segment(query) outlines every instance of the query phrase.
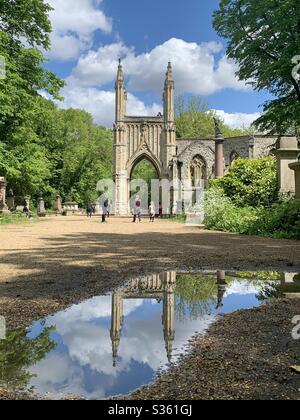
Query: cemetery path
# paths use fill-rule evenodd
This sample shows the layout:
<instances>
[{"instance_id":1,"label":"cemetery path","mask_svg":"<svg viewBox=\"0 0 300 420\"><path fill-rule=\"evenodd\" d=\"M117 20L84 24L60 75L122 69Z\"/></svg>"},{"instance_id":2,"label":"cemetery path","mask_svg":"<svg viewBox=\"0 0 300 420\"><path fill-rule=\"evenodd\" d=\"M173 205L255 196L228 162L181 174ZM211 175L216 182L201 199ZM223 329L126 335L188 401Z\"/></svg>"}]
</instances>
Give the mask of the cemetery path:
<instances>
[{"instance_id":1,"label":"cemetery path","mask_svg":"<svg viewBox=\"0 0 300 420\"><path fill-rule=\"evenodd\" d=\"M98 218L88 219L82 216L72 217L50 217L27 226L17 225L0 227L0 236L1 245L0 254L0 315L5 316L9 327L26 326L34 321L80 301L109 291L123 283L129 278L152 272L158 272L171 269L189 270L196 269L222 269L254 271L274 270L300 272L300 242L252 237L216 232L203 231L174 222L162 220L152 224L145 220L140 224L133 224L130 219L111 219L108 224L101 224Z\"/></svg>"}]
</instances>

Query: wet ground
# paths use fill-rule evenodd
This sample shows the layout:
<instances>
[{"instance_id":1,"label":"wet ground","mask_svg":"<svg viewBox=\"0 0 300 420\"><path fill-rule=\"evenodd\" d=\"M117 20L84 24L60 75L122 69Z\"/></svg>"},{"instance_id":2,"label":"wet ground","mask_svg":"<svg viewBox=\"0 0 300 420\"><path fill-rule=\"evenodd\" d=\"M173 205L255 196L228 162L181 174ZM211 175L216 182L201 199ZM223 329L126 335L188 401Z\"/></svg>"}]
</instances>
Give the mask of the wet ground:
<instances>
[{"instance_id":1,"label":"wet ground","mask_svg":"<svg viewBox=\"0 0 300 420\"><path fill-rule=\"evenodd\" d=\"M64 217L57 216L48 218L28 226L5 226L0 228L0 310L10 328L29 325L35 321L86 299L101 295L121 285L130 278L150 273L176 269L185 270L222 269L250 271L270 270L300 272L300 241L294 241L242 236L224 233L203 231L177 223L161 220L153 224L145 220L140 224L133 224L130 219L111 219L107 225L101 224L99 218L88 219L82 216Z\"/></svg>"},{"instance_id":2,"label":"wet ground","mask_svg":"<svg viewBox=\"0 0 300 420\"><path fill-rule=\"evenodd\" d=\"M223 315L232 313L238 310L258 307L287 288L297 287L298 274L270 272L248 273L218 271L190 272L192 273L170 271L137 278L111 293L93 298L54 315L34 323L28 329L7 330L5 339L0 342L1 368L1 382L4 388L14 387L26 389L33 389L35 394L52 399L67 398L71 395L87 399L101 399L127 394L143 386L153 382L158 373L166 372L180 361L190 348L190 339L196 335L204 336L209 328Z\"/></svg>"}]
</instances>

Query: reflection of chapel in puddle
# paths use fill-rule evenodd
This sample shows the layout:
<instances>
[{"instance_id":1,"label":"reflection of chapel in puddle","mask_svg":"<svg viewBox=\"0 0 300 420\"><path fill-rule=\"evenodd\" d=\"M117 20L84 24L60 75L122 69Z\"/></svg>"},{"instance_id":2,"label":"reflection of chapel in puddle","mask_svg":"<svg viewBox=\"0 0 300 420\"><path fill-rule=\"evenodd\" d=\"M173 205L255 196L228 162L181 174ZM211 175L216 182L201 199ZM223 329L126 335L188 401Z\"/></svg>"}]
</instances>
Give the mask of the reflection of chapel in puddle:
<instances>
[{"instance_id":1,"label":"reflection of chapel in puddle","mask_svg":"<svg viewBox=\"0 0 300 420\"><path fill-rule=\"evenodd\" d=\"M123 308L124 299L156 299L158 303L163 302L162 322L166 353L169 363L172 358L173 345L175 338L175 298L176 278L177 274L174 270L169 272L147 276L132 280L125 286L117 290L112 296L112 304L111 327L110 335L112 342L113 365L116 366L121 337L121 333L124 321ZM226 290L225 271L217 271L218 294L217 299L217 309L223 306L222 303Z\"/></svg>"}]
</instances>

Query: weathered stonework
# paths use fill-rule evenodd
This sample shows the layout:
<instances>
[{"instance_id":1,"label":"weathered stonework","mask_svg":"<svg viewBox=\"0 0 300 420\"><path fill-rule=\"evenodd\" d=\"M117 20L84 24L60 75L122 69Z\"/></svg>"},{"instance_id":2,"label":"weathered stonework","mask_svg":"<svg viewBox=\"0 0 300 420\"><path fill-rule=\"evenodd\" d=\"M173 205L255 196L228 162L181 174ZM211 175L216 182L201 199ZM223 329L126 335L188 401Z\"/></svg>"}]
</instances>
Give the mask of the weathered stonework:
<instances>
[{"instance_id":1,"label":"weathered stonework","mask_svg":"<svg viewBox=\"0 0 300 420\"><path fill-rule=\"evenodd\" d=\"M296 162L289 165L289 167L293 172L294 170L295 180L295 196L300 199L300 161L298 162Z\"/></svg>"},{"instance_id":2,"label":"weathered stonework","mask_svg":"<svg viewBox=\"0 0 300 420\"><path fill-rule=\"evenodd\" d=\"M296 137L289 137L285 136L278 139L277 146L276 154L277 160L277 169L279 188L279 192L285 194L295 194L295 175L293 171L289 166L291 164L297 161L300 154L300 150L298 147L298 141Z\"/></svg>"},{"instance_id":3,"label":"weathered stonework","mask_svg":"<svg viewBox=\"0 0 300 420\"><path fill-rule=\"evenodd\" d=\"M173 181L174 185L171 195L170 211L174 213L181 207L177 205L184 197L185 191L191 192L196 184L201 181L207 186L208 180L224 174L238 157L253 159L269 156L274 156L278 145L278 138L273 136L252 135L222 139L222 145L218 143L221 139L176 139L175 106L174 102L175 90L171 64L169 63L165 81L163 99L163 113L153 117L135 117L126 115L126 105L127 97L122 66L120 62L118 69L116 84L116 114L114 128L114 154L113 158L115 189L114 194L115 204L114 213L118 215L127 215L130 211L129 207L130 183L133 170L138 163L145 159L151 162L155 168L159 179ZM195 170L195 160L201 163L201 170ZM182 181L187 187L177 188L178 181ZM219 158L216 154L216 143L219 148ZM286 170L282 172L284 178ZM291 172L287 165L284 166Z\"/></svg>"}]
</instances>

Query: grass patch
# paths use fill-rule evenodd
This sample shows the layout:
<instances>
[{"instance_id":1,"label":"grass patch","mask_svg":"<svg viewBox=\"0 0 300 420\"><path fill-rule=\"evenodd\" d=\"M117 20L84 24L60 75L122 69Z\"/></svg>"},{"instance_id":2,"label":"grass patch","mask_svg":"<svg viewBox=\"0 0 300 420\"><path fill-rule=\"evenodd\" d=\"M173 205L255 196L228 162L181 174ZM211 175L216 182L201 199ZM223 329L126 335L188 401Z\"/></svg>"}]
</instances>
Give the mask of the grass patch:
<instances>
[{"instance_id":1,"label":"grass patch","mask_svg":"<svg viewBox=\"0 0 300 420\"><path fill-rule=\"evenodd\" d=\"M34 216L30 219L28 219L24 214L17 212L19 213L4 214L0 214L0 225L20 224L27 224L37 219L37 218L38 217Z\"/></svg>"}]
</instances>

